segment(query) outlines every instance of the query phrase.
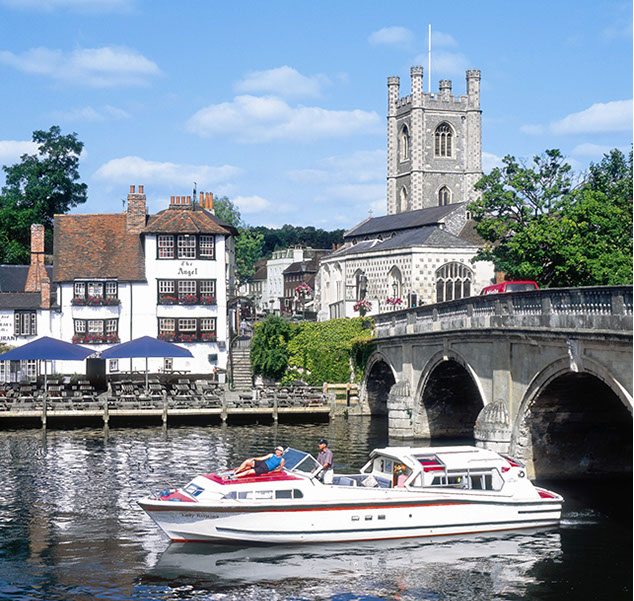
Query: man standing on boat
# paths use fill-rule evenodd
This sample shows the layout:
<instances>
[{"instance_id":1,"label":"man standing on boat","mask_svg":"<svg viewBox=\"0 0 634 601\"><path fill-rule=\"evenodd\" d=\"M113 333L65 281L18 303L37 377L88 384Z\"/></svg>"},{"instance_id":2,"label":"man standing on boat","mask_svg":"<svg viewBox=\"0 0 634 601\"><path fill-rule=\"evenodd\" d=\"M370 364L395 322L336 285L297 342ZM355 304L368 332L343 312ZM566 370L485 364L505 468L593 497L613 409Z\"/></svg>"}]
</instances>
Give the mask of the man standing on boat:
<instances>
[{"instance_id":1,"label":"man standing on boat","mask_svg":"<svg viewBox=\"0 0 634 601\"><path fill-rule=\"evenodd\" d=\"M318 463L322 466L322 470L320 474L320 478L324 484L331 484L333 480L333 452L328 448L328 444L327 440L322 438L318 442L320 451L317 459Z\"/></svg>"},{"instance_id":2,"label":"man standing on boat","mask_svg":"<svg viewBox=\"0 0 634 601\"><path fill-rule=\"evenodd\" d=\"M281 471L285 462L282 456L284 448L278 445L274 452L261 457L246 459L234 472L234 476L238 478L254 475L261 475L273 472Z\"/></svg>"}]
</instances>

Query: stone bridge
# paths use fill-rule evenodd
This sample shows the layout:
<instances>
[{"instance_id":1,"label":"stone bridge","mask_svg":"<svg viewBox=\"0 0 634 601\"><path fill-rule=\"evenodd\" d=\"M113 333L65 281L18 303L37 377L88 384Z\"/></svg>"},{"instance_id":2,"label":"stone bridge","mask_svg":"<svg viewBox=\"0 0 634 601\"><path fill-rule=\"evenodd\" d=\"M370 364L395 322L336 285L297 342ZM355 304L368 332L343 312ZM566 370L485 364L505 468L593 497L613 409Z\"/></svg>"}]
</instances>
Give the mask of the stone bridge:
<instances>
[{"instance_id":1,"label":"stone bridge","mask_svg":"<svg viewBox=\"0 0 634 601\"><path fill-rule=\"evenodd\" d=\"M479 445L510 453L525 461L531 477L570 476L632 472L632 287L594 287L590 288L556 289L473 297L457 301L383 314L376 317L377 345L367 364L361 390L361 406L365 412L388 415L390 438L472 439Z\"/></svg>"}]
</instances>

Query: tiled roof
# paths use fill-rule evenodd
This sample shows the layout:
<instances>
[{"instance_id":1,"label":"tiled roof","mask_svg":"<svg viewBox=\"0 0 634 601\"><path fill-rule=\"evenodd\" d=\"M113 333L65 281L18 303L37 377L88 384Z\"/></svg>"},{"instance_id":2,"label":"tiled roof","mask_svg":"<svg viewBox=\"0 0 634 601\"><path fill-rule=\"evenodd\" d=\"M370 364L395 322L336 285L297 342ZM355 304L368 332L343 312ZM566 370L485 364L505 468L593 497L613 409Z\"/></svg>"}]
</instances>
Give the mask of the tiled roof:
<instances>
[{"instance_id":1,"label":"tiled roof","mask_svg":"<svg viewBox=\"0 0 634 601\"><path fill-rule=\"evenodd\" d=\"M24 292L29 269L29 265L0 265L0 292ZM53 267L48 265L45 267L48 277L52 279L53 275Z\"/></svg>"},{"instance_id":2,"label":"tiled roof","mask_svg":"<svg viewBox=\"0 0 634 601\"><path fill-rule=\"evenodd\" d=\"M475 245L449 233L436 226L424 226L416 229L396 232L394 236L382 241L371 240L344 247L335 252L332 256L341 257L352 254L373 253L402 248L423 247L458 248L475 248Z\"/></svg>"},{"instance_id":3,"label":"tiled roof","mask_svg":"<svg viewBox=\"0 0 634 601\"><path fill-rule=\"evenodd\" d=\"M417 228L422 226L438 224L448 215L464 205L464 203L456 203L448 205L428 208L391 215L367 219L351 229L344 234L344 239L348 238L381 233L389 233L395 231L406 229Z\"/></svg>"},{"instance_id":4,"label":"tiled roof","mask_svg":"<svg viewBox=\"0 0 634 601\"><path fill-rule=\"evenodd\" d=\"M35 310L40 308L42 303L41 292L5 292L0 294L0 309L21 310Z\"/></svg>"},{"instance_id":5,"label":"tiled roof","mask_svg":"<svg viewBox=\"0 0 634 601\"><path fill-rule=\"evenodd\" d=\"M189 206L171 207L154 215L150 216L144 230L145 233L220 234L228 235L237 233L234 227L200 206Z\"/></svg>"},{"instance_id":6,"label":"tiled roof","mask_svg":"<svg viewBox=\"0 0 634 601\"><path fill-rule=\"evenodd\" d=\"M288 266L283 272L285 274L296 273L300 273L317 272L318 268L318 260L313 258L309 260L295 262ZM305 269L302 271L302 263L306 264L305 265Z\"/></svg>"},{"instance_id":7,"label":"tiled roof","mask_svg":"<svg viewBox=\"0 0 634 601\"><path fill-rule=\"evenodd\" d=\"M145 281L145 259L140 235L128 233L126 228L127 214L56 215L54 225L54 259L53 282L71 281L77 278L117 278L122 281Z\"/></svg>"}]
</instances>

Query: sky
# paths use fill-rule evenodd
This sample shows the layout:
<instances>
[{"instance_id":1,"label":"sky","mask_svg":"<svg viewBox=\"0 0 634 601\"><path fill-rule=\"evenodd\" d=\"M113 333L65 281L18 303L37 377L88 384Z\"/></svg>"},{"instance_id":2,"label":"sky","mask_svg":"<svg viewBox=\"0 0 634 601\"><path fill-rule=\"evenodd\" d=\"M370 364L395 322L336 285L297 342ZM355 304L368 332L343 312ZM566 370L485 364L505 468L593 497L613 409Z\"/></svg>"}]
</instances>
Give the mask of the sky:
<instances>
[{"instance_id":1,"label":"sky","mask_svg":"<svg viewBox=\"0 0 634 601\"><path fill-rule=\"evenodd\" d=\"M437 92L439 79L452 79L454 94L465 94L465 70L481 69L481 105L483 120L483 170L488 173L507 154L527 160L549 148L559 148L576 171L582 171L615 146L628 153L632 143L632 2L595 0L449 2L349 0L241 2L142 0L0 0L0 165L14 164L23 153L35 153L31 132L59 125L65 135L74 132L85 145L80 160L80 177L88 186L88 202L74 210L81 213L122 212L129 185L144 185L150 213L167 208L170 195L187 195L196 190L228 196L238 207L246 224L276 227L286 224L336 230L386 212L386 138L387 76L400 75L402 96L409 95L410 66L424 66L424 90L428 91L428 25L432 26L431 90Z\"/></svg>"}]
</instances>

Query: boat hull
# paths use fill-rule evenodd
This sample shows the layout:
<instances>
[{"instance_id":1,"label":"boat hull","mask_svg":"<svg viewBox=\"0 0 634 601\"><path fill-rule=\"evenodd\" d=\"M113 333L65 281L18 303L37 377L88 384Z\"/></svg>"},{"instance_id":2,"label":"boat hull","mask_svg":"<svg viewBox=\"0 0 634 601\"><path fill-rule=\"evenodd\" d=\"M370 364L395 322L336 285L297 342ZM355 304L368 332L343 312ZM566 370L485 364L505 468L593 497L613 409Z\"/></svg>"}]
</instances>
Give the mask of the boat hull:
<instances>
[{"instance_id":1,"label":"boat hull","mask_svg":"<svg viewBox=\"0 0 634 601\"><path fill-rule=\"evenodd\" d=\"M538 501L485 500L479 499L437 499L425 500L407 499L397 502L318 505L296 504L285 507L247 506L233 507L183 503L173 503L144 499L138 503L174 542L244 542L274 544L285 544L331 542L345 542L454 535L517 529L557 526L561 516L562 499L557 497Z\"/></svg>"}]
</instances>

